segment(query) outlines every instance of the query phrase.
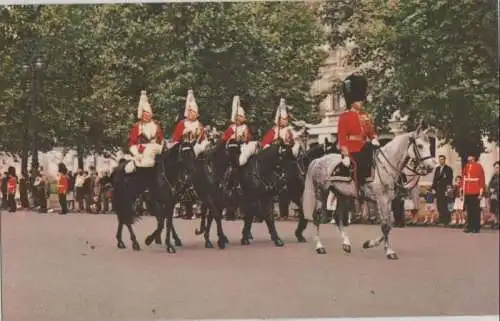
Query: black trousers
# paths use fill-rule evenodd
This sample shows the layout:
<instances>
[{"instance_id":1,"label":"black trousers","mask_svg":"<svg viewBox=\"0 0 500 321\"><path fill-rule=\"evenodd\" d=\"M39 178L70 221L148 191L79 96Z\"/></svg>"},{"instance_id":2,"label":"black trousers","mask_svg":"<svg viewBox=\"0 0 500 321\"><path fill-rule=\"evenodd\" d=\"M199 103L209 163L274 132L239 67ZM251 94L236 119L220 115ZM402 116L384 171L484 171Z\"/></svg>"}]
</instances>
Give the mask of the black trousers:
<instances>
[{"instance_id":1,"label":"black trousers","mask_svg":"<svg viewBox=\"0 0 500 321\"><path fill-rule=\"evenodd\" d=\"M47 196L46 192L44 188L41 188L37 190L37 195L38 203L40 207L40 210L38 210L42 213L47 213Z\"/></svg>"},{"instance_id":2,"label":"black trousers","mask_svg":"<svg viewBox=\"0 0 500 321\"><path fill-rule=\"evenodd\" d=\"M358 183L362 183L367 178L371 175L371 170L373 166L373 154L374 148L371 143L366 143L359 152L350 153L354 159L356 163L356 174Z\"/></svg>"},{"instance_id":3,"label":"black trousers","mask_svg":"<svg viewBox=\"0 0 500 321\"><path fill-rule=\"evenodd\" d=\"M404 201L401 197L397 197L392 201L391 206L392 210L394 219L394 222L395 226L400 226L404 225L405 221L404 208Z\"/></svg>"},{"instance_id":4,"label":"black trousers","mask_svg":"<svg viewBox=\"0 0 500 321\"><path fill-rule=\"evenodd\" d=\"M439 215L439 222L445 224L449 224L451 220L451 213L449 212L448 205L449 201L447 197L444 195L438 195L436 200L437 204L437 208Z\"/></svg>"},{"instance_id":5,"label":"black trousers","mask_svg":"<svg viewBox=\"0 0 500 321\"><path fill-rule=\"evenodd\" d=\"M465 195L464 199L465 209L467 213L467 227L469 230L478 231L480 230L481 212L479 195Z\"/></svg>"},{"instance_id":6,"label":"black trousers","mask_svg":"<svg viewBox=\"0 0 500 321\"><path fill-rule=\"evenodd\" d=\"M17 208L15 198L15 194L8 194L7 197L7 204L9 212L15 212Z\"/></svg>"},{"instance_id":7,"label":"black trousers","mask_svg":"<svg viewBox=\"0 0 500 321\"><path fill-rule=\"evenodd\" d=\"M8 208L8 197L7 193L2 193L2 195L1 208L5 209Z\"/></svg>"},{"instance_id":8,"label":"black trousers","mask_svg":"<svg viewBox=\"0 0 500 321\"><path fill-rule=\"evenodd\" d=\"M58 193L59 203L61 207L61 214L65 214L68 213L68 206L67 202L66 195L65 193Z\"/></svg>"}]
</instances>

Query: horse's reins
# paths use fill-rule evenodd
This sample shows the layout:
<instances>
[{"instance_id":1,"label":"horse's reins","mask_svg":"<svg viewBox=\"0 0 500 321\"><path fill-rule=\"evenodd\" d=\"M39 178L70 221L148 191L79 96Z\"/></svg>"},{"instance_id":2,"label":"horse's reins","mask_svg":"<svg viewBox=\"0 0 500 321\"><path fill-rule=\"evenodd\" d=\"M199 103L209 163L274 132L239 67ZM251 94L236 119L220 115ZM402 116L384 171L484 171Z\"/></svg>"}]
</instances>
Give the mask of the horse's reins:
<instances>
[{"instance_id":1,"label":"horse's reins","mask_svg":"<svg viewBox=\"0 0 500 321\"><path fill-rule=\"evenodd\" d=\"M394 185L398 187L405 188L403 184L399 182L404 169L407 169L415 175L409 175L411 180L412 177L418 177L414 185L410 188L406 187L406 189L411 189L415 187L418 183L422 175L426 174L422 172L418 172L418 168L420 164L426 160L434 157L430 156L422 157L415 144L416 143L414 138L410 138L410 147L412 145L416 160L408 155L406 155L400 168L398 168L391 163L383 151L379 149L375 152L375 156L376 160L380 160L379 155L382 155L386 162L392 169L393 171L397 173L397 177L395 177L389 173L392 177L394 181ZM374 166L377 174L380 180L383 181L381 174L378 166ZM408 166L411 162L415 165L412 167ZM386 170L388 172L386 167L380 162L379 162Z\"/></svg>"}]
</instances>

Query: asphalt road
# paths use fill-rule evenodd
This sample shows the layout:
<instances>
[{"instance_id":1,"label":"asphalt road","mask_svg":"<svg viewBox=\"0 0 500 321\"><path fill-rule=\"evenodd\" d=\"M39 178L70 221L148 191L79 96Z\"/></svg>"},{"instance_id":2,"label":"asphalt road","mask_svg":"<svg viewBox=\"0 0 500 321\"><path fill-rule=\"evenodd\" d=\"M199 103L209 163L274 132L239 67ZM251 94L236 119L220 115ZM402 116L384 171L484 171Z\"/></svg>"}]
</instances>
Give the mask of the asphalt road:
<instances>
[{"instance_id":1,"label":"asphalt road","mask_svg":"<svg viewBox=\"0 0 500 321\"><path fill-rule=\"evenodd\" d=\"M348 228L354 247L350 255L342 253L340 238L333 226L323 226L323 241L329 253L325 255L315 255L312 242L313 228L308 228L309 244L298 244L292 237L296 222L278 222L278 230L286 245L279 249L270 242L265 224L254 224L254 243L247 247L239 245L242 222L225 222L224 227L231 243L226 250L205 249L202 239L192 233L198 221L174 220L184 244L175 254L167 254L163 245L144 246L144 238L155 226L155 221L149 216L134 226L143 250L139 252L132 251L127 230L123 233L128 249L118 250L115 241L116 219L114 215L42 215L24 212L11 213L1 212L3 279L3 318L8 321L94 321L175 319L194 319L312 317L458 315L499 314L499 232L490 230L477 235L465 235L459 229L413 228L395 229L392 234L392 245L401 258L397 261L385 260L383 248L364 250L360 246L365 239L379 236L378 226L356 225Z\"/></svg>"}]
</instances>

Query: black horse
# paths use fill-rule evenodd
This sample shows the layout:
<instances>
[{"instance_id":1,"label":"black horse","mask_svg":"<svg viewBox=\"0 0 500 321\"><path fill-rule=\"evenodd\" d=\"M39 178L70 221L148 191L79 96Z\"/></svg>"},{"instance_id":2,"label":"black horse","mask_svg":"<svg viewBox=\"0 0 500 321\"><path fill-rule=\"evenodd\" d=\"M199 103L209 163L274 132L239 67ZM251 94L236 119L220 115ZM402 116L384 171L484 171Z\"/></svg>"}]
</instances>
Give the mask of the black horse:
<instances>
[{"instance_id":1,"label":"black horse","mask_svg":"<svg viewBox=\"0 0 500 321\"><path fill-rule=\"evenodd\" d=\"M203 168L205 168L210 177L210 182L214 184L212 188L218 191L216 192L218 201L218 206L221 210L226 209L226 213L231 210L235 211L238 205L240 195L239 180L240 172L239 167L240 143L235 140L231 140L226 143L216 142L211 150L206 153L203 159L203 165L199 164ZM200 229L195 231L197 235L209 232L213 218L209 207L203 202L201 212ZM209 236L205 234L205 237Z\"/></svg>"},{"instance_id":2,"label":"black horse","mask_svg":"<svg viewBox=\"0 0 500 321\"><path fill-rule=\"evenodd\" d=\"M273 197L279 193L281 187L287 185L284 181L286 178L286 173L283 166L295 158L292 153L291 146L284 144L282 140L278 141L250 158L246 164L241 169L241 184L242 196L240 204L242 210L244 214L244 226L242 232L241 244L246 245L250 244L251 234L251 228L254 217L262 219L266 222L272 240L277 247L285 245L278 235L275 225L274 216L269 209L273 201Z\"/></svg>"},{"instance_id":3,"label":"black horse","mask_svg":"<svg viewBox=\"0 0 500 321\"><path fill-rule=\"evenodd\" d=\"M154 167L148 168L143 168L137 167L135 171L131 173L125 173L125 167L129 160L121 159L117 167L115 167L111 175L111 182L113 189L112 200L112 204L118 219L118 226L116 236L118 248L122 249L126 247L122 239L122 233L123 225L127 226L130 234L133 249L137 251L141 249L133 231L132 226L141 215L135 210L134 206L137 199L146 189L149 191L153 214L158 217L161 216L161 205L167 203L171 196L165 188L163 179L165 171L161 161L163 153L156 157Z\"/></svg>"},{"instance_id":4,"label":"black horse","mask_svg":"<svg viewBox=\"0 0 500 321\"><path fill-rule=\"evenodd\" d=\"M154 203L157 207L160 206L161 210L156 216L157 220L157 227L155 231L146 237L145 242L148 247L155 239L157 243L161 243L161 233L166 224L166 232L165 243L168 254L177 252L171 242L171 235L172 233L176 246L182 246L182 243L174 229L173 222L173 217L174 207L180 195L188 191L192 185L192 174L195 169L195 154L193 148L194 143L186 142L180 142L168 150L162 152L159 166L161 169L159 177L157 178L160 184L161 202L156 198Z\"/></svg>"},{"instance_id":5,"label":"black horse","mask_svg":"<svg viewBox=\"0 0 500 321\"><path fill-rule=\"evenodd\" d=\"M195 230L196 235L204 234L205 244L205 248L212 248L213 246L210 240L210 232L212 221L215 219L217 225L218 239L218 247L221 249L225 248L228 240L223 231L222 224L222 214L227 205L227 194L223 188L218 173L224 165L226 159L218 157L223 148L221 143L216 143L213 148L209 148L198 156L196 163L195 170L192 175L193 185L199 200L201 201L202 206L201 210L202 214L200 229ZM208 213L208 220L205 222Z\"/></svg>"}]
</instances>

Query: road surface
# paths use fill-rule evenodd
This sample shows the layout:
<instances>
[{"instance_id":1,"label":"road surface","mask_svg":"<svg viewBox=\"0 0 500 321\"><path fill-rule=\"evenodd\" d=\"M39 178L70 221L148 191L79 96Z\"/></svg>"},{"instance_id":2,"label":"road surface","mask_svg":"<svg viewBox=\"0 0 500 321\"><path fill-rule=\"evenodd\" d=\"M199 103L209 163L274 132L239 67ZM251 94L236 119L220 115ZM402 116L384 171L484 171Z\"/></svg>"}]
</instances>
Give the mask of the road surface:
<instances>
[{"instance_id":1,"label":"road surface","mask_svg":"<svg viewBox=\"0 0 500 321\"><path fill-rule=\"evenodd\" d=\"M231 243L226 250L205 249L202 239L192 233L198 221L174 220L184 244L174 255L167 254L163 245L144 246L144 238L155 226L154 218L146 217L134 226L142 247L140 252L132 251L127 230L123 233L128 249L117 250L115 239L116 219L114 215L71 214L64 216L26 212L1 213L3 269L3 317L9 321L87 321L91 320L114 321L171 319L244 318L412 316L445 314L458 315L498 314L499 254L498 231L485 231L481 234L467 235L456 229L418 228L394 229L392 235L392 245L401 257L399 261L386 261L382 248L366 250L361 249L362 242L379 234L378 226L356 225L348 228L354 247L351 255L343 254L337 231L327 224L323 229L323 242L327 247L328 255L314 254L312 240L307 244L296 244L292 233L297 222L277 222L278 230L286 244L284 248L277 248L270 241L264 224L254 224L254 243L247 247L239 245L242 222L225 222L224 227ZM309 240L314 232L308 228Z\"/></svg>"}]
</instances>

